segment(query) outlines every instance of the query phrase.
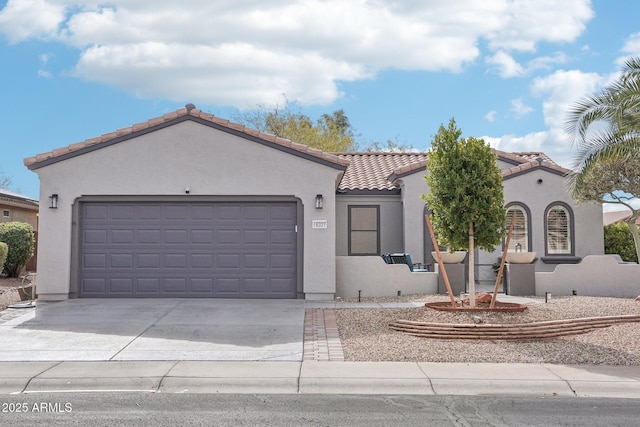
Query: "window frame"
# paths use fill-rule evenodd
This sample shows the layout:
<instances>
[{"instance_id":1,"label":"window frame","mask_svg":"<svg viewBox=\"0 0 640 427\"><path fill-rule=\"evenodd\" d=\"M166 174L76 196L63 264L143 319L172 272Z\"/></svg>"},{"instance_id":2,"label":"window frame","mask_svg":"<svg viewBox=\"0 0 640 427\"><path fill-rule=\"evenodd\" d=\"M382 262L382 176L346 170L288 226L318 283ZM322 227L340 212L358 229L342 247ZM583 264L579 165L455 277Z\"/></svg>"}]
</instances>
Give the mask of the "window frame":
<instances>
[{"instance_id":1,"label":"window frame","mask_svg":"<svg viewBox=\"0 0 640 427\"><path fill-rule=\"evenodd\" d=\"M532 250L532 234L531 236L532 223L531 212L527 205L521 202L510 202L505 206L505 210L508 212L510 208L519 208L523 212L525 216L526 236L526 245L522 249L523 253L524 251L531 252ZM503 252L508 250L508 248L505 248L506 240L507 239L503 239L502 246ZM507 219L507 230L510 225L510 221L511 220Z\"/></svg>"},{"instance_id":2,"label":"window frame","mask_svg":"<svg viewBox=\"0 0 640 427\"><path fill-rule=\"evenodd\" d=\"M544 211L544 234L545 256L552 257L558 257L575 256L575 241L574 218L573 210L568 204L560 201L556 201L549 204ZM550 251L549 242L549 215L552 210L559 207L563 209L566 213L568 222L566 228L568 234L567 241L569 247L568 251L564 252Z\"/></svg>"},{"instance_id":3,"label":"window frame","mask_svg":"<svg viewBox=\"0 0 640 427\"><path fill-rule=\"evenodd\" d=\"M381 243L380 238L380 205L359 205L356 204L352 205L348 205L347 208L348 222L347 226L348 240L348 256L379 256L380 254ZM352 231L367 231L376 233L376 253L361 253L352 251ZM376 230L352 230L352 209L375 209L376 215Z\"/></svg>"}]
</instances>

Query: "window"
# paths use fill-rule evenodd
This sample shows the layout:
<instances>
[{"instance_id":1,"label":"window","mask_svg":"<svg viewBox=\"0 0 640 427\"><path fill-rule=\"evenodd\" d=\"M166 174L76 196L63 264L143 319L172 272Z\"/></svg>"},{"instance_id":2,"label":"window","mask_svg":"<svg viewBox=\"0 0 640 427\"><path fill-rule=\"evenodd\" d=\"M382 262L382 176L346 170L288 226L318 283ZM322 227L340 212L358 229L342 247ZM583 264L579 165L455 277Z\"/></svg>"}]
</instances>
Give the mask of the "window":
<instances>
[{"instance_id":1,"label":"window","mask_svg":"<svg viewBox=\"0 0 640 427\"><path fill-rule=\"evenodd\" d=\"M8 210L3 210L3 217L9 217L10 215L10 211Z\"/></svg>"},{"instance_id":2,"label":"window","mask_svg":"<svg viewBox=\"0 0 640 427\"><path fill-rule=\"evenodd\" d=\"M511 225L512 217L515 217L515 221L510 240L509 247L506 252L515 252L518 247L521 251L525 252L530 250L529 237L529 215L526 206L516 203L507 206L507 226Z\"/></svg>"},{"instance_id":3,"label":"window","mask_svg":"<svg viewBox=\"0 0 640 427\"><path fill-rule=\"evenodd\" d=\"M348 251L349 255L380 255L380 238L379 234L380 224L379 213L380 209L378 205L367 206L351 205L348 208L348 223L349 233L348 244L349 246Z\"/></svg>"},{"instance_id":4,"label":"window","mask_svg":"<svg viewBox=\"0 0 640 427\"><path fill-rule=\"evenodd\" d=\"M572 213L569 207L564 204L558 203L550 205L547 209L545 215L546 241L546 251L548 255L573 255L572 232L573 223L572 218Z\"/></svg>"}]
</instances>

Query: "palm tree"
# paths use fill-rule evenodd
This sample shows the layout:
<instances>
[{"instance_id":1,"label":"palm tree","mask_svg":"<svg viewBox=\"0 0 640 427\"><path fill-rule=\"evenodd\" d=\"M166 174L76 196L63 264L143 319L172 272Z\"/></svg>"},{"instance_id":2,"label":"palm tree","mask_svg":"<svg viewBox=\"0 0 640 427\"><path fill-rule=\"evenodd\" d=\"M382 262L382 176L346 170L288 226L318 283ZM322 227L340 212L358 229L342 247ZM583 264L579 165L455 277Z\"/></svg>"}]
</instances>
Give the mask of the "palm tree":
<instances>
[{"instance_id":1,"label":"palm tree","mask_svg":"<svg viewBox=\"0 0 640 427\"><path fill-rule=\"evenodd\" d=\"M633 202L640 197L640 178L637 173L640 162L640 58L632 58L625 63L619 79L598 93L579 100L568 113L567 128L579 150L574 169L569 181L571 191L574 198L579 201L593 201L619 204L629 209L632 213L625 221L629 226L634 239L637 254L640 259L640 230L635 220L640 216L640 211Z\"/></svg>"},{"instance_id":2,"label":"palm tree","mask_svg":"<svg viewBox=\"0 0 640 427\"><path fill-rule=\"evenodd\" d=\"M619 79L598 93L586 97L580 100L569 110L567 123L567 130L573 138L573 142L579 149L575 167L576 171L581 171L602 160L622 160L638 155L640 147L640 58L632 58L625 63Z\"/></svg>"}]
</instances>

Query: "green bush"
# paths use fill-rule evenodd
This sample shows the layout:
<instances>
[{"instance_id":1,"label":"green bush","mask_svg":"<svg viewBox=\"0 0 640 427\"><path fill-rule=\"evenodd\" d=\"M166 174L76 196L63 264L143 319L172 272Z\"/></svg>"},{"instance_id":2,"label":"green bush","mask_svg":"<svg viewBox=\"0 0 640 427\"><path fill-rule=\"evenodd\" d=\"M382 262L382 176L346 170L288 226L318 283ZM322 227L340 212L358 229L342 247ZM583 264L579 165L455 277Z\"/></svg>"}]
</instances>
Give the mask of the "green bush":
<instances>
[{"instance_id":1,"label":"green bush","mask_svg":"<svg viewBox=\"0 0 640 427\"><path fill-rule=\"evenodd\" d=\"M2 271L7 258L8 252L8 246L5 242L0 242L0 274Z\"/></svg>"},{"instance_id":2,"label":"green bush","mask_svg":"<svg viewBox=\"0 0 640 427\"><path fill-rule=\"evenodd\" d=\"M638 262L633 237L627 223L623 222L610 224L604 227L604 236L605 254L618 254L624 261L631 262Z\"/></svg>"},{"instance_id":3,"label":"green bush","mask_svg":"<svg viewBox=\"0 0 640 427\"><path fill-rule=\"evenodd\" d=\"M4 269L8 277L18 277L26 264L30 260L34 254L35 238L32 226L30 224L19 222L8 222L0 224L0 242L5 242L8 246L8 252Z\"/></svg>"}]
</instances>

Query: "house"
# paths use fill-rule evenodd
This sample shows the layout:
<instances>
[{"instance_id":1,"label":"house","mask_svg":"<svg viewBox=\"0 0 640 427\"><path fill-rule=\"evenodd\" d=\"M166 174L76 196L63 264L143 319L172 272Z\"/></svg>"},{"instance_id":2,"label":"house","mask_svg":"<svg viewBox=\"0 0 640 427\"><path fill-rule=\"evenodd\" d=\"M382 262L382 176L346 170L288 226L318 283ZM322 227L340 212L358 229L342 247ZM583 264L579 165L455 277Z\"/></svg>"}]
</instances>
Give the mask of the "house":
<instances>
[{"instance_id":1,"label":"house","mask_svg":"<svg viewBox=\"0 0 640 427\"><path fill-rule=\"evenodd\" d=\"M38 216L39 206L38 201L23 195L9 191L4 189L0 189L0 212L2 212L2 216L0 218L0 222L22 222L30 224L37 233L38 228Z\"/></svg>"},{"instance_id":2,"label":"house","mask_svg":"<svg viewBox=\"0 0 640 427\"><path fill-rule=\"evenodd\" d=\"M409 252L417 263L431 263L423 217L425 206L419 195L429 190L423 180L426 153L364 153L342 154L326 153L218 118L189 104L173 113L26 159L24 164L40 176L42 201L56 197L56 207L41 206L39 252L40 298L51 300L82 297L179 297L332 299L336 293L336 258L344 256L369 256L389 252ZM543 157L532 160L528 154L498 153L510 205L523 214L524 243L542 255L538 263L542 269L556 262L572 262L587 254L602 254L603 248L600 205L574 205L563 187L565 170Z\"/></svg>"},{"instance_id":3,"label":"house","mask_svg":"<svg viewBox=\"0 0 640 427\"><path fill-rule=\"evenodd\" d=\"M2 215L0 218L0 222L23 222L32 225L37 242L38 229L38 219L39 205L38 201L23 195L0 188L0 211ZM36 271L37 267L37 249L33 256L26 266L26 270L31 271Z\"/></svg>"},{"instance_id":4,"label":"house","mask_svg":"<svg viewBox=\"0 0 640 427\"><path fill-rule=\"evenodd\" d=\"M603 226L605 226L616 223L626 221L630 218L632 213L628 208L627 210L614 211L604 212L603 217ZM636 219L636 224L640 224L640 218Z\"/></svg>"}]
</instances>

